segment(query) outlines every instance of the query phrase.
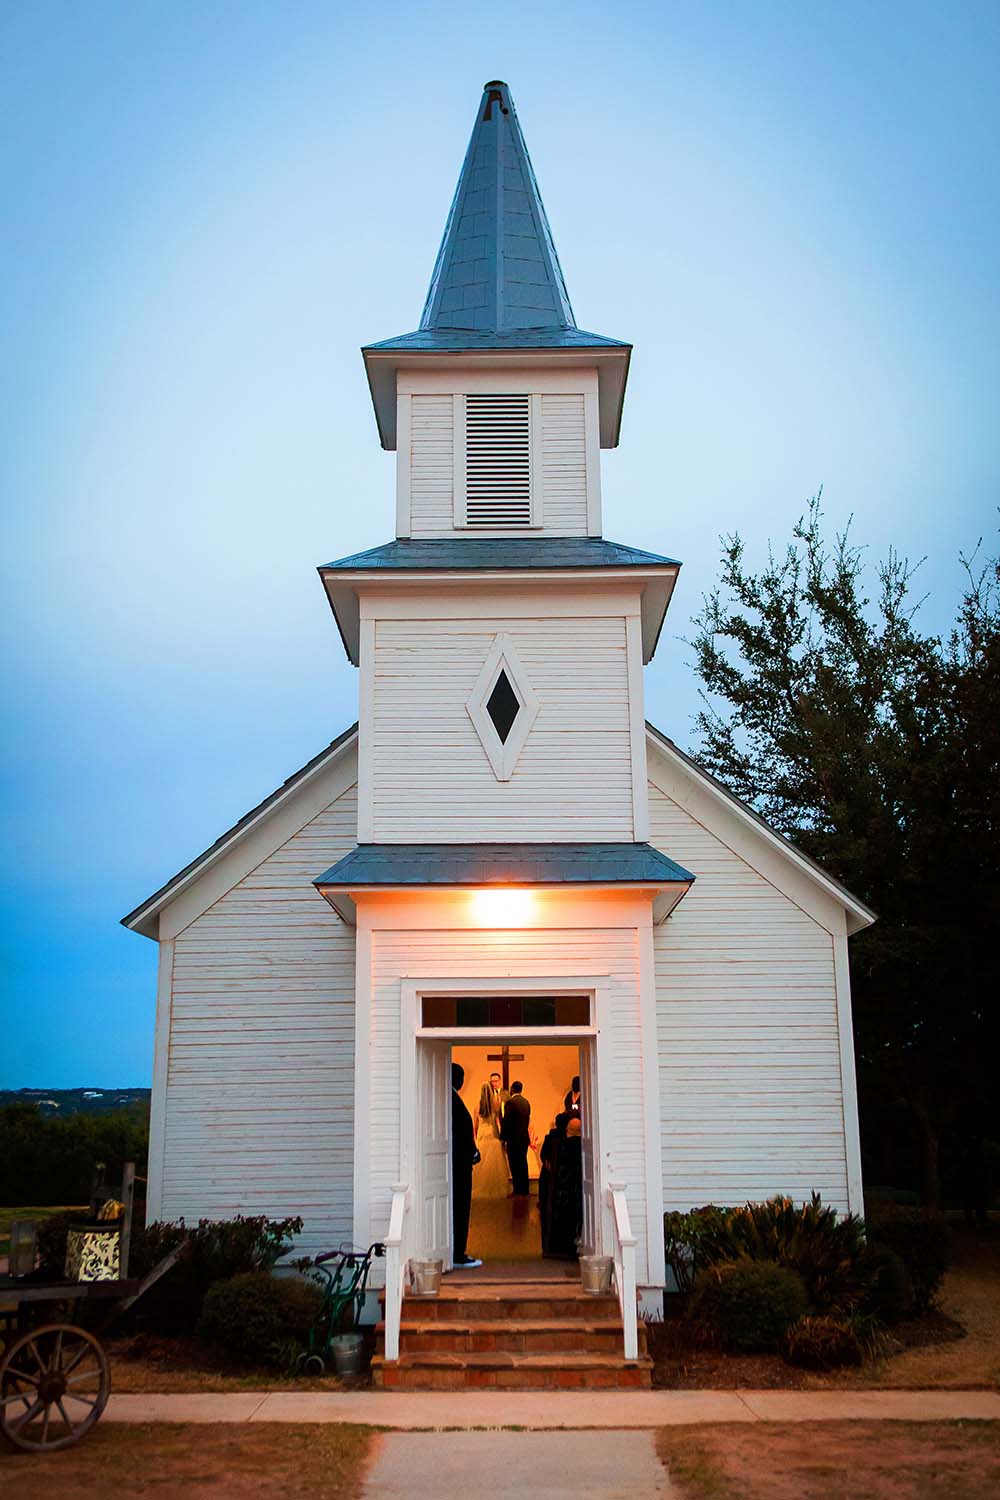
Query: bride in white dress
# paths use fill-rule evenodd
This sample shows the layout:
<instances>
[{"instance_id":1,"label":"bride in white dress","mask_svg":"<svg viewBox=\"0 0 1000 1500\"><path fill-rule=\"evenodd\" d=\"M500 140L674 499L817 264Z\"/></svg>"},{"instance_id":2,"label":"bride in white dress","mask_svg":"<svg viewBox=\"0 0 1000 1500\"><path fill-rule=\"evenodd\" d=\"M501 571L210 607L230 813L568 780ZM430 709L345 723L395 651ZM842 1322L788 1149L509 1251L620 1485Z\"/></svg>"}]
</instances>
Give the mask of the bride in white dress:
<instances>
[{"instance_id":1,"label":"bride in white dress","mask_svg":"<svg viewBox=\"0 0 1000 1500\"><path fill-rule=\"evenodd\" d=\"M483 1199L507 1198L510 1188L510 1177L505 1149L500 1139L503 1110L507 1095L499 1086L499 1075L493 1075L490 1082L483 1084L475 1120L476 1144L482 1159L475 1171L474 1184L476 1197Z\"/></svg>"}]
</instances>

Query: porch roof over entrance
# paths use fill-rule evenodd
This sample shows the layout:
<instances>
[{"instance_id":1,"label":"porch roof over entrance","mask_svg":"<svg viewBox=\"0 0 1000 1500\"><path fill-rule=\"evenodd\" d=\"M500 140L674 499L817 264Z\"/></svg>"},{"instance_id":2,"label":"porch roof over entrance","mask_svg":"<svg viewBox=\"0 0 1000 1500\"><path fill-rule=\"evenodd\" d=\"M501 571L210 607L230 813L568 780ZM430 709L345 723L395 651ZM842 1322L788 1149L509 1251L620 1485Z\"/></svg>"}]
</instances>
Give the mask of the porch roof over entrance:
<instances>
[{"instance_id":1,"label":"porch roof over entrance","mask_svg":"<svg viewBox=\"0 0 1000 1500\"><path fill-rule=\"evenodd\" d=\"M652 888L660 893L654 914L660 922L692 885L696 876L647 843L532 843L505 843L361 844L314 881L318 890L345 920L354 921L354 906L350 891L381 888L477 888L587 886L598 887L623 886Z\"/></svg>"}]
</instances>

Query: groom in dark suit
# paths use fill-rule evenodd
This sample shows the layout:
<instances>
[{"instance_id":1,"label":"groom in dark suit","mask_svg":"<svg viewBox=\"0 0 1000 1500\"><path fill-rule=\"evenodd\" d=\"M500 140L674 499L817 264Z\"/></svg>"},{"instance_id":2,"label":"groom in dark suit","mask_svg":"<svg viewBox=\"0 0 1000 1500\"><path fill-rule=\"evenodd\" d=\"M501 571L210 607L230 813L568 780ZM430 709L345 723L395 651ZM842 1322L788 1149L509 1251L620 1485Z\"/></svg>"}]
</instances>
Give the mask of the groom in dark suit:
<instances>
[{"instance_id":1,"label":"groom in dark suit","mask_svg":"<svg viewBox=\"0 0 1000 1500\"><path fill-rule=\"evenodd\" d=\"M506 1147L508 1162L512 1180L512 1196L527 1196L529 1192L529 1181L527 1161L529 1138L530 1105L523 1095L521 1081L513 1081L510 1087L510 1096L504 1108L501 1130L501 1139Z\"/></svg>"},{"instance_id":2,"label":"groom in dark suit","mask_svg":"<svg viewBox=\"0 0 1000 1500\"><path fill-rule=\"evenodd\" d=\"M472 1169L479 1157L475 1143L472 1119L459 1093L464 1083L464 1069L458 1064L452 1064L452 1128L451 1139L452 1161L453 1250L453 1264L457 1267L475 1268L481 1266L482 1261L467 1254L467 1242L470 1220L472 1189Z\"/></svg>"}]
</instances>

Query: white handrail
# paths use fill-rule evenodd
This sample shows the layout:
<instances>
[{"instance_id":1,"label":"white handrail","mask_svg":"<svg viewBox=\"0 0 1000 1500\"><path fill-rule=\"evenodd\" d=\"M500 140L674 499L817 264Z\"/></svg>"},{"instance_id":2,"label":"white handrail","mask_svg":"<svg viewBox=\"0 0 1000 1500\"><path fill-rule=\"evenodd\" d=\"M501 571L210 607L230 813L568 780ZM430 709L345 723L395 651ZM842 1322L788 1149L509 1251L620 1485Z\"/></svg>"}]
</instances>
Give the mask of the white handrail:
<instances>
[{"instance_id":1,"label":"white handrail","mask_svg":"<svg viewBox=\"0 0 1000 1500\"><path fill-rule=\"evenodd\" d=\"M636 1267L636 1238L631 1229L624 1184L609 1184L606 1196L612 1211L615 1233L614 1273L624 1332L624 1353L626 1360L638 1359L638 1333Z\"/></svg>"},{"instance_id":2,"label":"white handrail","mask_svg":"<svg viewBox=\"0 0 1000 1500\"><path fill-rule=\"evenodd\" d=\"M388 1233L385 1238L386 1271L384 1356L386 1360L399 1360L400 1327L406 1265L402 1250L405 1218L409 1205L409 1184L396 1183L392 1188L393 1195Z\"/></svg>"}]
</instances>

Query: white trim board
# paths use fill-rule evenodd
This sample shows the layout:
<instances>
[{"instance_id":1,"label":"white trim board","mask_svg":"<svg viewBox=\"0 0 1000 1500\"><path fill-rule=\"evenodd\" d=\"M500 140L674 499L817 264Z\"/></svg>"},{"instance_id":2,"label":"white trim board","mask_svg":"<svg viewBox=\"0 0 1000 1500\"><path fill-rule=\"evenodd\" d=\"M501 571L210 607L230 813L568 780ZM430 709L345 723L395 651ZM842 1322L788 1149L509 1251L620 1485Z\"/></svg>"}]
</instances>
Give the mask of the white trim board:
<instances>
[{"instance_id":1,"label":"white trim board","mask_svg":"<svg viewBox=\"0 0 1000 1500\"><path fill-rule=\"evenodd\" d=\"M172 993L174 946L173 940L165 940L159 944L154 1043L154 1062L150 1110L146 1220L148 1225L159 1219L162 1213L163 1181L166 1150L166 1101L168 1081L172 1009Z\"/></svg>"},{"instance_id":2,"label":"white trim board","mask_svg":"<svg viewBox=\"0 0 1000 1500\"><path fill-rule=\"evenodd\" d=\"M352 787L357 777L358 730L352 730L305 774L290 779L290 783L262 805L259 810L167 884L159 894L137 909L124 925L152 939L173 938L194 921L264 859Z\"/></svg>"},{"instance_id":3,"label":"white trim board","mask_svg":"<svg viewBox=\"0 0 1000 1500\"><path fill-rule=\"evenodd\" d=\"M498 781L509 781L539 712L539 702L511 635L499 632L493 639L466 705L466 711ZM486 707L502 670L520 704L506 740L501 741Z\"/></svg>"},{"instance_id":4,"label":"white trim board","mask_svg":"<svg viewBox=\"0 0 1000 1500\"><path fill-rule=\"evenodd\" d=\"M400 977L399 1043L400 1047L400 1096L398 1160L402 1181L405 1177L404 1168L414 1171L420 1148L417 1140L416 1047L421 1040L447 1041L453 1045L488 1045L495 1040L517 1040L528 1044L533 1038L539 1045L560 1041L593 1047L598 1095L596 1134L600 1139L602 1111L606 1123L612 1118L607 1080L602 1087L602 1073L607 1074L609 1061L602 1051L602 1028L607 1031L607 1014L610 1006L612 981L605 973L574 978L541 976L482 979L406 975ZM420 1000L425 996L472 993L478 995L503 995L520 993L573 994L587 993L591 998L591 1026L556 1028L538 1028L525 1035L525 1028L466 1028L459 1037L421 1026ZM607 1237L607 1228L602 1211L607 1174L603 1153L595 1148L594 1170L597 1217ZM608 1237L596 1253L610 1253L611 1243ZM657 1221L657 1237L662 1239L662 1213Z\"/></svg>"}]
</instances>

